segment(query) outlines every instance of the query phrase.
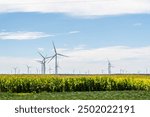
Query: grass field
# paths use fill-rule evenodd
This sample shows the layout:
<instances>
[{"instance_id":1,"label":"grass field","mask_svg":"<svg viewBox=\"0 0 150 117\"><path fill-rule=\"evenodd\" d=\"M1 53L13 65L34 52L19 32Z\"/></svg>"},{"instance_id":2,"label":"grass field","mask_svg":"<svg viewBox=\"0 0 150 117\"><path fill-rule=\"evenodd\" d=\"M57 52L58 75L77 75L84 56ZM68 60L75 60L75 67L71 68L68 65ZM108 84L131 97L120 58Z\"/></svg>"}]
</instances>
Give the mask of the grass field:
<instances>
[{"instance_id":1,"label":"grass field","mask_svg":"<svg viewBox=\"0 0 150 117\"><path fill-rule=\"evenodd\" d=\"M105 91L97 92L93 91L95 92L56 92L50 93L46 92L38 93L0 93L0 100L150 100L150 92L144 91Z\"/></svg>"}]
</instances>

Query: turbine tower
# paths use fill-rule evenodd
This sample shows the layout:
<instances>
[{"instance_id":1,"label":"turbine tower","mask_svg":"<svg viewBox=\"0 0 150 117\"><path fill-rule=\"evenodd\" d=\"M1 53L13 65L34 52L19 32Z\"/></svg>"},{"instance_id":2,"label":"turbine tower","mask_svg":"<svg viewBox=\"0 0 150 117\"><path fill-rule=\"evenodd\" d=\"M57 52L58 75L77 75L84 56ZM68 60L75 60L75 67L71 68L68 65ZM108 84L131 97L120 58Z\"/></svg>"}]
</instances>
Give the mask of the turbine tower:
<instances>
[{"instance_id":1,"label":"turbine tower","mask_svg":"<svg viewBox=\"0 0 150 117\"><path fill-rule=\"evenodd\" d=\"M121 70L120 68L120 74L124 73L123 72L122 68Z\"/></svg>"},{"instance_id":2,"label":"turbine tower","mask_svg":"<svg viewBox=\"0 0 150 117\"><path fill-rule=\"evenodd\" d=\"M75 69L73 69L73 74L75 74Z\"/></svg>"},{"instance_id":3,"label":"turbine tower","mask_svg":"<svg viewBox=\"0 0 150 117\"><path fill-rule=\"evenodd\" d=\"M26 64L27 70L27 74L31 73L30 72L30 70L31 66L27 65Z\"/></svg>"},{"instance_id":4,"label":"turbine tower","mask_svg":"<svg viewBox=\"0 0 150 117\"><path fill-rule=\"evenodd\" d=\"M12 68L14 69L14 73L17 74L17 67Z\"/></svg>"},{"instance_id":5,"label":"turbine tower","mask_svg":"<svg viewBox=\"0 0 150 117\"><path fill-rule=\"evenodd\" d=\"M36 73L39 74L39 70L40 69L36 68Z\"/></svg>"},{"instance_id":6,"label":"turbine tower","mask_svg":"<svg viewBox=\"0 0 150 117\"><path fill-rule=\"evenodd\" d=\"M38 52L39 54L43 59L42 61L37 61L41 63L41 73L44 74L46 73L46 65L47 59L52 58L50 57L43 56L40 52Z\"/></svg>"},{"instance_id":7,"label":"turbine tower","mask_svg":"<svg viewBox=\"0 0 150 117\"><path fill-rule=\"evenodd\" d=\"M44 61L36 60L37 62L41 64L41 74L45 74L43 72L43 65L44 67L43 62ZM38 72L38 69L37 70Z\"/></svg>"},{"instance_id":8,"label":"turbine tower","mask_svg":"<svg viewBox=\"0 0 150 117\"><path fill-rule=\"evenodd\" d=\"M53 59L55 58L55 74L58 74L58 66L59 68L58 63L58 56L68 57L68 56L58 53L57 52L54 42L52 42L54 50L54 54L55 53L52 57L49 62Z\"/></svg>"},{"instance_id":9,"label":"turbine tower","mask_svg":"<svg viewBox=\"0 0 150 117\"><path fill-rule=\"evenodd\" d=\"M109 60L108 61L108 74L111 74L111 70L112 66Z\"/></svg>"},{"instance_id":10,"label":"turbine tower","mask_svg":"<svg viewBox=\"0 0 150 117\"><path fill-rule=\"evenodd\" d=\"M101 72L101 74L104 74L104 69L102 69Z\"/></svg>"},{"instance_id":11,"label":"turbine tower","mask_svg":"<svg viewBox=\"0 0 150 117\"><path fill-rule=\"evenodd\" d=\"M145 73L148 74L148 70L147 67Z\"/></svg>"}]
</instances>

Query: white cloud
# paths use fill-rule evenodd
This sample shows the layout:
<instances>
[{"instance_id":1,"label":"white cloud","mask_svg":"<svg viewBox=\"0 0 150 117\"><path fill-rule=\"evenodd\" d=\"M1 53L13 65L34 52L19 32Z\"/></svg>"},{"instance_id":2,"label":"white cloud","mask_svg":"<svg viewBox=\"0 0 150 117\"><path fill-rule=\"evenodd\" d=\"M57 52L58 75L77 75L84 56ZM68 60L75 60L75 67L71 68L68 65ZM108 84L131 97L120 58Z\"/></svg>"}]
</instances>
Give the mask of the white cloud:
<instances>
[{"instance_id":1,"label":"white cloud","mask_svg":"<svg viewBox=\"0 0 150 117\"><path fill-rule=\"evenodd\" d=\"M39 51L43 52L44 50L44 48L38 48L38 52Z\"/></svg>"},{"instance_id":2,"label":"white cloud","mask_svg":"<svg viewBox=\"0 0 150 117\"><path fill-rule=\"evenodd\" d=\"M77 30L74 30L72 31L60 33L55 33L54 32L55 36L67 35L71 35L76 34L81 32Z\"/></svg>"},{"instance_id":3,"label":"white cloud","mask_svg":"<svg viewBox=\"0 0 150 117\"><path fill-rule=\"evenodd\" d=\"M54 35L50 35L43 32L26 32L19 31L15 32L0 32L0 39L3 40L24 40L37 39L51 36L55 36Z\"/></svg>"},{"instance_id":4,"label":"white cloud","mask_svg":"<svg viewBox=\"0 0 150 117\"><path fill-rule=\"evenodd\" d=\"M150 68L150 65L147 64L150 63L150 55L149 50L150 52L150 47L141 47L135 48L123 46L116 46L112 47L108 47L92 49L79 49L67 50L60 52L62 53L69 56L69 58L60 58L60 63L62 67L68 69L65 71L69 71L75 69L79 71L80 70L83 72L90 70L91 73L100 73L101 70L104 69L106 74L107 68L107 58L111 61L114 67L113 70L114 73L119 72L120 69L124 69L131 73L134 72L135 74L139 70L143 73L144 73L146 68Z\"/></svg>"},{"instance_id":5,"label":"white cloud","mask_svg":"<svg viewBox=\"0 0 150 117\"><path fill-rule=\"evenodd\" d=\"M138 23L132 24L137 27L138 26L142 26L142 23L138 22L140 23Z\"/></svg>"},{"instance_id":6,"label":"white cloud","mask_svg":"<svg viewBox=\"0 0 150 117\"><path fill-rule=\"evenodd\" d=\"M53 12L58 13L65 13L73 15L90 16L113 15L127 14L146 13L150 13L150 1L148 0L24 0L26 1L18 0L0 0L0 12L32 12L51 13Z\"/></svg>"},{"instance_id":7,"label":"white cloud","mask_svg":"<svg viewBox=\"0 0 150 117\"><path fill-rule=\"evenodd\" d=\"M77 46L73 49L76 50L82 50L87 46L84 44L82 44Z\"/></svg>"},{"instance_id":8,"label":"white cloud","mask_svg":"<svg viewBox=\"0 0 150 117\"><path fill-rule=\"evenodd\" d=\"M61 35L76 34L80 32L81 31L72 31L65 33L61 33L49 34L42 32L27 32L23 31L9 32L5 31L7 30L2 30L0 33L0 40L29 40L43 38L47 37L51 37Z\"/></svg>"},{"instance_id":9,"label":"white cloud","mask_svg":"<svg viewBox=\"0 0 150 117\"><path fill-rule=\"evenodd\" d=\"M85 61L83 62L88 61L86 62L91 61L96 61L107 60L108 57L109 59L115 61L113 60L129 59L150 59L150 55L149 50L150 52L150 47L133 48L124 46L116 46L112 47L108 47L92 49L82 49L84 48L78 49L74 48L73 50L67 50L63 52L68 55L72 57L69 59L73 59L79 61L77 60L81 61Z\"/></svg>"},{"instance_id":10,"label":"white cloud","mask_svg":"<svg viewBox=\"0 0 150 117\"><path fill-rule=\"evenodd\" d=\"M115 68L112 68L113 73L119 72L120 69L124 69L128 71L130 73L137 73L137 71L141 71L141 73L144 73L147 67L150 71L150 61L150 46L146 47L137 47L137 48L122 46L115 46L113 47L109 47L90 49L75 49L58 48L58 53L60 53L68 56L70 57L59 57L58 60L59 65L62 69L59 69L59 73L72 73L74 68L75 72L75 73L79 73L79 71L83 73L87 72L88 69L91 73L100 73L103 68L106 74L107 71L107 58L109 59L114 67ZM32 70L35 74L36 68L40 69L40 64L34 61L38 59L36 58L27 58L7 57L0 57L0 72L3 71L8 71L17 65L17 67L21 69L22 72L26 72L26 66L24 65L28 65L32 66ZM54 60L52 60L47 66L47 71L50 65L53 70L54 68Z\"/></svg>"},{"instance_id":11,"label":"white cloud","mask_svg":"<svg viewBox=\"0 0 150 117\"><path fill-rule=\"evenodd\" d=\"M80 33L80 31L70 31L69 34L75 34Z\"/></svg>"}]
</instances>

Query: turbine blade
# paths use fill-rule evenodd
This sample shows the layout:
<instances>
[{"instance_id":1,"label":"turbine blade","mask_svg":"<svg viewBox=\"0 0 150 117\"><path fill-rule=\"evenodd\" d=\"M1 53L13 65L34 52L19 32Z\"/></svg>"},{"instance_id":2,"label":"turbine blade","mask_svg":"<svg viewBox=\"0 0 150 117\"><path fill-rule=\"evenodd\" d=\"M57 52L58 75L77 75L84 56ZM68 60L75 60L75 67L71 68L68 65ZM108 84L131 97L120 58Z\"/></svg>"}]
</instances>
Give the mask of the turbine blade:
<instances>
[{"instance_id":1,"label":"turbine blade","mask_svg":"<svg viewBox=\"0 0 150 117\"><path fill-rule=\"evenodd\" d=\"M57 53L55 45L53 41L52 42L55 54Z\"/></svg>"},{"instance_id":2,"label":"turbine blade","mask_svg":"<svg viewBox=\"0 0 150 117\"><path fill-rule=\"evenodd\" d=\"M36 61L36 62L43 63L43 61L37 60Z\"/></svg>"},{"instance_id":3,"label":"turbine blade","mask_svg":"<svg viewBox=\"0 0 150 117\"><path fill-rule=\"evenodd\" d=\"M42 58L46 58L39 52L38 53Z\"/></svg>"},{"instance_id":4,"label":"turbine blade","mask_svg":"<svg viewBox=\"0 0 150 117\"><path fill-rule=\"evenodd\" d=\"M47 59L54 57L52 56L48 57L44 58Z\"/></svg>"},{"instance_id":5,"label":"turbine blade","mask_svg":"<svg viewBox=\"0 0 150 117\"><path fill-rule=\"evenodd\" d=\"M48 58L53 58L51 57L47 57L46 59L45 57L45 62L46 62L50 59Z\"/></svg>"},{"instance_id":6,"label":"turbine blade","mask_svg":"<svg viewBox=\"0 0 150 117\"><path fill-rule=\"evenodd\" d=\"M46 63L48 60L50 61L48 63L52 60L49 60L51 58L52 59L53 56L50 56L50 57L46 57L45 60Z\"/></svg>"},{"instance_id":7,"label":"turbine blade","mask_svg":"<svg viewBox=\"0 0 150 117\"><path fill-rule=\"evenodd\" d=\"M56 55L52 56L48 63L57 55L55 54Z\"/></svg>"},{"instance_id":8,"label":"turbine blade","mask_svg":"<svg viewBox=\"0 0 150 117\"><path fill-rule=\"evenodd\" d=\"M27 68L31 68L31 66L27 65L26 64Z\"/></svg>"},{"instance_id":9,"label":"turbine blade","mask_svg":"<svg viewBox=\"0 0 150 117\"><path fill-rule=\"evenodd\" d=\"M61 54L58 53L57 55L65 57L70 57L62 54Z\"/></svg>"}]
</instances>

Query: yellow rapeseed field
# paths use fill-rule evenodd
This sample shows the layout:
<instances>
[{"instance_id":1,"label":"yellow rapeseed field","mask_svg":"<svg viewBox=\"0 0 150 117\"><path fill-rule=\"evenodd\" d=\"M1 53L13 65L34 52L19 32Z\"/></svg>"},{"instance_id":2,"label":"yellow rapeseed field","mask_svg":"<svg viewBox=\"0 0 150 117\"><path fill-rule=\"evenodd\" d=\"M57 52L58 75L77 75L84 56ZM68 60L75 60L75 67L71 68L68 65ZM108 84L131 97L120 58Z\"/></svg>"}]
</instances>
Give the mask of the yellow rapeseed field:
<instances>
[{"instance_id":1,"label":"yellow rapeseed field","mask_svg":"<svg viewBox=\"0 0 150 117\"><path fill-rule=\"evenodd\" d=\"M0 92L16 92L18 93L23 92L27 93L34 92L40 92L44 91L49 92L61 92L80 91L112 91L131 90L141 90L150 91L150 76L148 75L0 75Z\"/></svg>"}]
</instances>

